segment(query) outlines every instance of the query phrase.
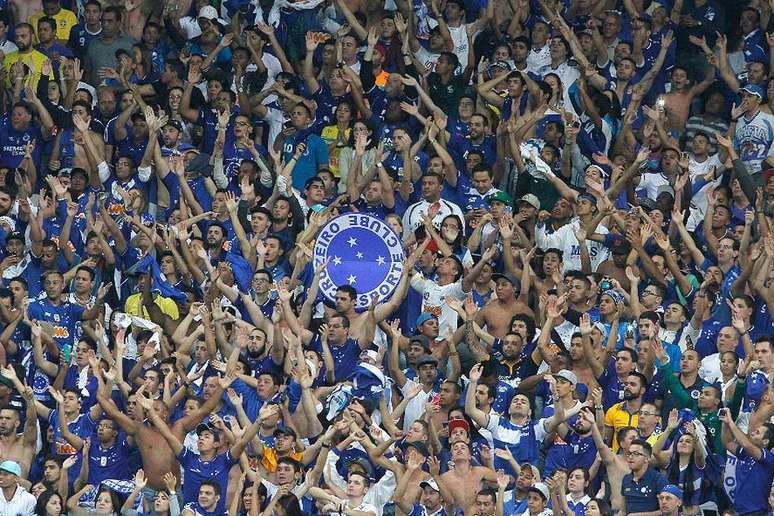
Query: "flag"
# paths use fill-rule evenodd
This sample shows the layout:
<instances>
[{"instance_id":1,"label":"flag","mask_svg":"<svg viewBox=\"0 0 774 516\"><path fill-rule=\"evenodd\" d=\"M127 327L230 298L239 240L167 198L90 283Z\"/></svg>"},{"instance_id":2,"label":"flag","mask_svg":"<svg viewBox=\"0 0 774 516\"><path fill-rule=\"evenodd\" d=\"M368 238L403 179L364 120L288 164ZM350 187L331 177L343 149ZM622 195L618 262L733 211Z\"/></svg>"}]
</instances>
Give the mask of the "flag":
<instances>
[{"instance_id":1,"label":"flag","mask_svg":"<svg viewBox=\"0 0 774 516\"><path fill-rule=\"evenodd\" d=\"M146 255L140 261L125 271L127 274L142 273L147 273L150 269L152 277L152 284L151 288L153 292L158 292L161 296L174 299L176 302L183 303L187 301L186 295L169 283L161 273L159 265L151 255Z\"/></svg>"},{"instance_id":2,"label":"flag","mask_svg":"<svg viewBox=\"0 0 774 516\"><path fill-rule=\"evenodd\" d=\"M230 264L235 281L240 291L244 293L248 293L251 284L252 278L254 272L248 261L240 255L228 251L225 256L225 260Z\"/></svg>"},{"instance_id":3,"label":"flag","mask_svg":"<svg viewBox=\"0 0 774 516\"><path fill-rule=\"evenodd\" d=\"M356 398L365 399L378 400L384 391L385 387L385 379L383 373L375 366L365 362L359 362L350 375L348 379L353 381L353 388L352 395Z\"/></svg>"}]
</instances>

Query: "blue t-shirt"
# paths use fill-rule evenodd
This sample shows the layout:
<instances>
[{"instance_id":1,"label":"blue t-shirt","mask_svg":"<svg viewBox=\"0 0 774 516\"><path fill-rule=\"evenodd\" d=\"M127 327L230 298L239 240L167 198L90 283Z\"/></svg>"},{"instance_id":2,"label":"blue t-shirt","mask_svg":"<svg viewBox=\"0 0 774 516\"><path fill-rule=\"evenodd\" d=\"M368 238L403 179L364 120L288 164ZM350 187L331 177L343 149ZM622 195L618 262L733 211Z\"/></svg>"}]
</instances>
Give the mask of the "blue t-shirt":
<instances>
[{"instance_id":1,"label":"blue t-shirt","mask_svg":"<svg viewBox=\"0 0 774 516\"><path fill-rule=\"evenodd\" d=\"M774 478L774 456L771 451L763 448L760 460L756 460L740 446L736 453L727 453L724 484L733 501L735 511L741 515L757 512L763 512L768 510L768 498L772 482Z\"/></svg>"},{"instance_id":2,"label":"blue t-shirt","mask_svg":"<svg viewBox=\"0 0 774 516\"><path fill-rule=\"evenodd\" d=\"M654 468L650 467L639 481L635 481L632 472L624 476L621 487L621 495L625 498L626 506L626 511L628 514L640 512L650 512L658 510L658 505L657 496L667 483L666 478Z\"/></svg>"},{"instance_id":3,"label":"blue t-shirt","mask_svg":"<svg viewBox=\"0 0 774 516\"><path fill-rule=\"evenodd\" d=\"M76 330L75 323L81 320L84 311L84 307L67 301L62 302L58 305L52 305L49 299L45 298L30 303L29 308L29 313L30 319L47 321L53 325L53 339L60 350L66 345L73 345Z\"/></svg>"},{"instance_id":4,"label":"blue t-shirt","mask_svg":"<svg viewBox=\"0 0 774 516\"><path fill-rule=\"evenodd\" d=\"M349 338L341 345L336 345L330 342L328 346L333 357L334 363L334 373L335 381L340 382L346 380L355 368L359 360L359 357L362 350L357 341ZM309 347L317 352L322 356L322 347L319 335L315 335L309 345Z\"/></svg>"}]
</instances>

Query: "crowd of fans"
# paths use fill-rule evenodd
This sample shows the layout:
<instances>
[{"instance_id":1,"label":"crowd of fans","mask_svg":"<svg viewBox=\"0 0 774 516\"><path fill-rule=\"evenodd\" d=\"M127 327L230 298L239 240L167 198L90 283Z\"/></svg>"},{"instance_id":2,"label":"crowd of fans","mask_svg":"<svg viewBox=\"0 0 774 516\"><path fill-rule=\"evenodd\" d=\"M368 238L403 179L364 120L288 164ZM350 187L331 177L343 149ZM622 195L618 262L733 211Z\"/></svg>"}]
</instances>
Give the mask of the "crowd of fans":
<instances>
[{"instance_id":1,"label":"crowd of fans","mask_svg":"<svg viewBox=\"0 0 774 516\"><path fill-rule=\"evenodd\" d=\"M0 163L0 516L112 515L585 516L765 516L774 510L774 335L770 309L774 303L774 56L773 1L715 0L0 0L0 78L3 82ZM355 274L330 288L331 268L352 266L354 252L377 276L386 258L366 258L370 243L335 239L322 258L318 236L336 216L367 221L381 219L399 250L389 265L400 273L386 295L369 296Z\"/></svg>"}]
</instances>

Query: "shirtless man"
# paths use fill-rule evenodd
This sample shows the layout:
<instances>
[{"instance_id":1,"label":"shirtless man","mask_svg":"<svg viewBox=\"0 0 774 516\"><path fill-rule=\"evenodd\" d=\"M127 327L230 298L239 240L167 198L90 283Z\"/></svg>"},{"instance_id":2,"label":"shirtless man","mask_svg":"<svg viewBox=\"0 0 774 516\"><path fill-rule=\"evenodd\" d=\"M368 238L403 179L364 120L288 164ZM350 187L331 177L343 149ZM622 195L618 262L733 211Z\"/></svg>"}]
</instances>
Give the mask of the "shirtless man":
<instances>
[{"instance_id":1,"label":"shirtless man","mask_svg":"<svg viewBox=\"0 0 774 516\"><path fill-rule=\"evenodd\" d=\"M180 468L175 454L159 431L143 422L144 415L141 407L135 405L136 419L129 418L126 414L122 413L109 396L104 383L98 376L100 383L97 393L97 400L107 416L115 421L135 443L142 444L139 448L143 465L148 481L148 487L156 490L165 489L163 478L165 473L170 471L178 478ZM172 434L181 442L185 439L187 433L194 429L203 418L214 411L224 392L231 384L236 377L232 374L220 379L217 392L206 401L198 410L186 415L171 425ZM155 400L153 408L161 420L167 423L170 415L170 410L162 400ZM137 396L144 395L144 387L137 390Z\"/></svg>"},{"instance_id":2,"label":"shirtless man","mask_svg":"<svg viewBox=\"0 0 774 516\"><path fill-rule=\"evenodd\" d=\"M625 503L621 493L621 486L623 477L631 471L625 457L625 450L628 450L629 443L636 437L636 430L630 430L627 434L627 438L621 440L618 454L615 454L607 445L591 413L587 411L580 411L579 416L584 425L590 425L593 438L599 454L606 467L611 491L611 504L614 512L623 511L625 508Z\"/></svg>"},{"instance_id":3,"label":"shirtless man","mask_svg":"<svg viewBox=\"0 0 774 516\"><path fill-rule=\"evenodd\" d=\"M349 332L352 339L359 340L364 336L365 323L368 316L368 312L358 313L355 309L357 305L357 291L350 286L345 285L338 288L335 299L335 309L330 311L328 315L333 315L332 311L340 315L344 315L350 320L350 328ZM407 264L407 260L404 260L403 274L399 282L396 290L387 302L378 304L375 309L375 318L377 324L381 322L398 308L406 295L408 288L408 275L407 271L412 268L415 261Z\"/></svg>"},{"instance_id":4,"label":"shirtless man","mask_svg":"<svg viewBox=\"0 0 774 516\"><path fill-rule=\"evenodd\" d=\"M453 495L455 508L460 508L467 514L475 514L474 508L476 501L476 495L481 489L482 481L497 482L497 476L494 470L483 466L471 466L471 452L469 443L460 440L451 445L451 456L455 466L440 477Z\"/></svg>"},{"instance_id":5,"label":"shirtless man","mask_svg":"<svg viewBox=\"0 0 774 516\"><path fill-rule=\"evenodd\" d=\"M671 89L669 93L663 96L667 120L667 129L675 129L682 133L685 129L686 122L688 118L691 104L693 99L701 94L708 89L715 79L715 66L709 66L706 77L702 82L692 85L686 69L676 65L672 70L670 79Z\"/></svg>"},{"instance_id":6,"label":"shirtless man","mask_svg":"<svg viewBox=\"0 0 774 516\"><path fill-rule=\"evenodd\" d=\"M488 333L502 339L510 329L510 321L515 314L525 314L534 318L534 313L525 302L528 289L523 287L516 298L516 289L519 282L511 273L498 274L491 275L496 284L495 293L497 297L476 314L475 322L481 326L486 325Z\"/></svg>"},{"instance_id":7,"label":"shirtless man","mask_svg":"<svg viewBox=\"0 0 774 516\"><path fill-rule=\"evenodd\" d=\"M37 415L35 407L33 392L31 387L22 387L19 391L26 402L26 418L23 433L17 434L21 421L18 409L9 407L0 409L0 461L11 460L18 463L22 469L22 478L27 477L35 452L37 436Z\"/></svg>"}]
</instances>

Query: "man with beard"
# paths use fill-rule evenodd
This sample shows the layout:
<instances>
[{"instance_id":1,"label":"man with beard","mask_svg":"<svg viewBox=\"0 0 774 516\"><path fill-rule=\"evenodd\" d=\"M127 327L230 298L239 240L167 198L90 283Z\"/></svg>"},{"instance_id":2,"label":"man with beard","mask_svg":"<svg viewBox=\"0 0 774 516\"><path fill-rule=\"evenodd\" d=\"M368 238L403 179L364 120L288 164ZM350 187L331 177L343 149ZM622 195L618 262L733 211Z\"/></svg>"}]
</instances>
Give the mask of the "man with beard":
<instances>
[{"instance_id":1,"label":"man with beard","mask_svg":"<svg viewBox=\"0 0 774 516\"><path fill-rule=\"evenodd\" d=\"M620 429L631 426L637 427L638 416L648 384L646 377L640 373L632 371L626 378L623 384L623 393L624 401L615 404L605 413L605 438L607 443L612 443L612 448L615 453L618 450L619 446L617 439L617 434Z\"/></svg>"},{"instance_id":2,"label":"man with beard","mask_svg":"<svg viewBox=\"0 0 774 516\"><path fill-rule=\"evenodd\" d=\"M603 413L601 404L595 404L594 408L585 405L579 413L577 419L574 424L567 422L560 424L557 430L558 438L548 449L543 477L547 478L560 469L569 471L576 467L581 467L588 469L592 466L597 454L597 448L592 435L592 426L596 426L598 421L602 421ZM601 391L598 390L591 395L590 399L597 401L601 400Z\"/></svg>"},{"instance_id":3,"label":"man with beard","mask_svg":"<svg viewBox=\"0 0 774 516\"><path fill-rule=\"evenodd\" d=\"M19 464L26 478L30 468L35 452L38 428L37 417L32 388L19 385L21 394L26 404L25 421L22 435L17 433L22 421L19 410L13 407L7 407L0 409L0 461L11 460Z\"/></svg>"},{"instance_id":4,"label":"man with beard","mask_svg":"<svg viewBox=\"0 0 774 516\"><path fill-rule=\"evenodd\" d=\"M272 223L269 232L281 238L288 244L294 241L299 232L303 230L304 222L304 215L299 203L293 194L288 197L284 196L277 198L271 206Z\"/></svg>"},{"instance_id":5,"label":"man with beard","mask_svg":"<svg viewBox=\"0 0 774 516\"><path fill-rule=\"evenodd\" d=\"M10 53L5 56L4 63L4 67L8 77L7 81L11 80L14 74L10 73L12 67L15 63L20 62L30 67L29 73L32 74L32 86L34 90L39 82L43 65L48 60L47 56L32 47L34 32L33 26L27 23L21 23L15 26L15 40L18 50ZM96 85L99 81L92 83ZM53 78L52 73L49 78Z\"/></svg>"}]
</instances>

